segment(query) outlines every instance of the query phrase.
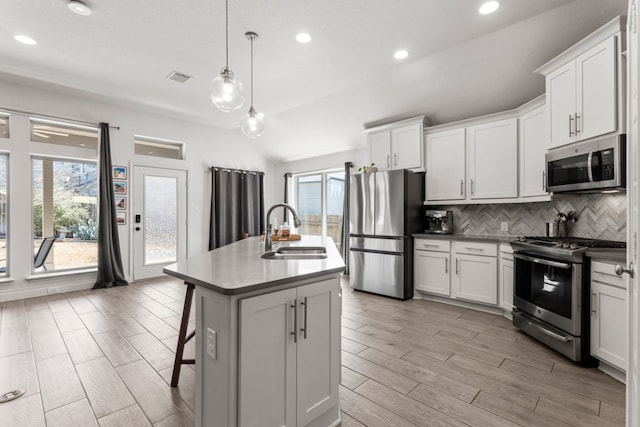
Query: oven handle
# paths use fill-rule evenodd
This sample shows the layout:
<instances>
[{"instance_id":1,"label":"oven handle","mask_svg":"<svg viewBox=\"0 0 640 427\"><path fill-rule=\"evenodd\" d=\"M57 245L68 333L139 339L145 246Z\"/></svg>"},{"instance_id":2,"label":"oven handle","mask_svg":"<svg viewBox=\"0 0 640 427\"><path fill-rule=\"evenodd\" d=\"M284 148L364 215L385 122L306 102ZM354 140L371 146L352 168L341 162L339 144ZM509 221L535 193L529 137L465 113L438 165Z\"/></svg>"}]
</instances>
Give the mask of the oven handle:
<instances>
[{"instance_id":1,"label":"oven handle","mask_svg":"<svg viewBox=\"0 0 640 427\"><path fill-rule=\"evenodd\" d=\"M547 259L536 258L521 254L517 253L514 253L514 258L517 258L539 264L546 265L559 268L567 269L571 269L571 264L563 263L555 261L545 260Z\"/></svg>"},{"instance_id":2,"label":"oven handle","mask_svg":"<svg viewBox=\"0 0 640 427\"><path fill-rule=\"evenodd\" d=\"M569 341L573 341L571 337L564 336L551 331L543 327L536 325L529 321L525 319L525 320L529 325L535 327L537 331L538 331L554 339L562 342L565 343Z\"/></svg>"}]
</instances>

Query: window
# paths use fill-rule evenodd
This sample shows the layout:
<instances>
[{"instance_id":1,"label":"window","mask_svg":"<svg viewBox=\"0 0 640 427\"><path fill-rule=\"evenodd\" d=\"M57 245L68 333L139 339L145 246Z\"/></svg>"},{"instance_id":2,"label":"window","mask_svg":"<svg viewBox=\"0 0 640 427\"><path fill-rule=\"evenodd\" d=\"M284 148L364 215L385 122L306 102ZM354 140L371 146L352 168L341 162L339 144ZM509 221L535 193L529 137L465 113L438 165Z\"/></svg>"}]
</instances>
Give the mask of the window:
<instances>
[{"instance_id":1,"label":"window","mask_svg":"<svg viewBox=\"0 0 640 427\"><path fill-rule=\"evenodd\" d=\"M44 120L31 119L31 140L37 142L85 148L97 150L98 140L98 130L94 128L81 126L77 126L57 123Z\"/></svg>"},{"instance_id":2,"label":"window","mask_svg":"<svg viewBox=\"0 0 640 427\"><path fill-rule=\"evenodd\" d=\"M184 143L153 138L140 136L135 136L134 141L136 155L142 155L183 160L184 158Z\"/></svg>"},{"instance_id":3,"label":"window","mask_svg":"<svg viewBox=\"0 0 640 427\"><path fill-rule=\"evenodd\" d=\"M0 154L0 276L6 276L7 272L7 248L8 240L7 236L8 228L8 169L8 154Z\"/></svg>"},{"instance_id":4,"label":"window","mask_svg":"<svg viewBox=\"0 0 640 427\"><path fill-rule=\"evenodd\" d=\"M45 237L57 237L55 243L47 258L42 270L61 270L97 266L97 166L95 162L88 162L41 158L32 158L33 178L32 182L34 251L36 253Z\"/></svg>"},{"instance_id":5,"label":"window","mask_svg":"<svg viewBox=\"0 0 640 427\"><path fill-rule=\"evenodd\" d=\"M1 115L0 116L0 138L9 138L9 116Z\"/></svg>"},{"instance_id":6,"label":"window","mask_svg":"<svg viewBox=\"0 0 640 427\"><path fill-rule=\"evenodd\" d=\"M327 236L331 237L336 245L340 250L343 228L344 176L343 171L326 171L317 173L294 175L294 190L293 199L302 224L298 229L299 233L312 235Z\"/></svg>"}]
</instances>

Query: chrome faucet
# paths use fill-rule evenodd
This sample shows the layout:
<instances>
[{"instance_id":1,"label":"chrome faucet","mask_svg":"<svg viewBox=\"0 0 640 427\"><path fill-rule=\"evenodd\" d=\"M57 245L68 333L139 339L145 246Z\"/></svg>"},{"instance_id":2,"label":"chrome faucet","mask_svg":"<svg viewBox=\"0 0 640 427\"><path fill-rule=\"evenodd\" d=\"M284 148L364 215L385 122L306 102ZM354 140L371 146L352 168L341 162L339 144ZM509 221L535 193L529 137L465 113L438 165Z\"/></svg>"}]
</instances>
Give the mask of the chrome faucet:
<instances>
[{"instance_id":1,"label":"chrome faucet","mask_svg":"<svg viewBox=\"0 0 640 427\"><path fill-rule=\"evenodd\" d=\"M266 214L266 221L267 227L265 236L265 240L264 248L265 252L272 250L272 239L271 235L272 229L272 225L270 222L270 216L272 212L275 208L282 207L288 209L292 214L294 219L294 223L295 227L300 227L302 223L297 214L294 208L288 204L284 203L277 203L269 208Z\"/></svg>"}]
</instances>

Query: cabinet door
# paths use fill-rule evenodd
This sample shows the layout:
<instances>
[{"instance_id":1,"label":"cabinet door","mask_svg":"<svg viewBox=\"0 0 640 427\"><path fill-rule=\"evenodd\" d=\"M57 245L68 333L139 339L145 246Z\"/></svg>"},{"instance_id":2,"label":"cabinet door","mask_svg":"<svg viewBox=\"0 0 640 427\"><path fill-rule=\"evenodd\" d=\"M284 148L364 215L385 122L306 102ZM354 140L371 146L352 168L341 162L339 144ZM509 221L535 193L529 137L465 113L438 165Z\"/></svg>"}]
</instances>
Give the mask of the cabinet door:
<instances>
[{"instance_id":1,"label":"cabinet door","mask_svg":"<svg viewBox=\"0 0 640 427\"><path fill-rule=\"evenodd\" d=\"M612 365L626 371L627 339L627 313L626 290L592 280L591 287L592 294L591 305L591 353L595 356Z\"/></svg>"},{"instance_id":2,"label":"cabinet door","mask_svg":"<svg viewBox=\"0 0 640 427\"><path fill-rule=\"evenodd\" d=\"M401 127L391 130L391 153L392 157L391 162L393 169L418 169L423 167L423 127L420 123Z\"/></svg>"},{"instance_id":3,"label":"cabinet door","mask_svg":"<svg viewBox=\"0 0 640 427\"><path fill-rule=\"evenodd\" d=\"M338 389L340 370L340 286L337 279L332 279L298 288L298 298L300 310L298 328L297 383L297 425L303 426L338 404Z\"/></svg>"},{"instance_id":4,"label":"cabinet door","mask_svg":"<svg viewBox=\"0 0 640 427\"><path fill-rule=\"evenodd\" d=\"M616 37L611 37L590 50L576 59L577 93L577 139L585 139L617 131L617 96Z\"/></svg>"},{"instance_id":5,"label":"cabinet door","mask_svg":"<svg viewBox=\"0 0 640 427\"><path fill-rule=\"evenodd\" d=\"M575 129L574 116L576 112L576 80L575 61L571 62L546 76L546 96L547 118L549 148L553 148L564 145L571 142L575 139Z\"/></svg>"},{"instance_id":6,"label":"cabinet door","mask_svg":"<svg viewBox=\"0 0 640 427\"><path fill-rule=\"evenodd\" d=\"M514 294L513 290L514 280L514 263L512 258L501 257L499 263L499 304L502 308L510 313L513 309Z\"/></svg>"},{"instance_id":7,"label":"cabinet door","mask_svg":"<svg viewBox=\"0 0 640 427\"><path fill-rule=\"evenodd\" d=\"M504 120L468 127L466 133L469 170L468 193L471 199L502 198L517 197L518 193L517 118Z\"/></svg>"},{"instance_id":8,"label":"cabinet door","mask_svg":"<svg viewBox=\"0 0 640 427\"><path fill-rule=\"evenodd\" d=\"M545 108L543 106L521 116L519 120L520 166L520 197L530 197L543 196L549 194L546 190L546 173L545 154L547 150L547 142Z\"/></svg>"},{"instance_id":9,"label":"cabinet door","mask_svg":"<svg viewBox=\"0 0 640 427\"><path fill-rule=\"evenodd\" d=\"M452 279L452 286L453 296L456 298L496 305L497 303L497 262L496 257L478 256L454 253L455 269L454 279Z\"/></svg>"},{"instance_id":10,"label":"cabinet door","mask_svg":"<svg viewBox=\"0 0 640 427\"><path fill-rule=\"evenodd\" d=\"M239 405L238 412L240 426L296 426L296 346L294 342L294 328L296 288L281 291L244 299L239 302L240 317L239 362Z\"/></svg>"},{"instance_id":11,"label":"cabinet door","mask_svg":"<svg viewBox=\"0 0 640 427\"><path fill-rule=\"evenodd\" d=\"M450 256L449 252L437 252L416 250L414 253L414 286L416 290L446 296L450 296Z\"/></svg>"},{"instance_id":12,"label":"cabinet door","mask_svg":"<svg viewBox=\"0 0 640 427\"><path fill-rule=\"evenodd\" d=\"M452 131L430 134L426 136L426 200L430 201L445 200L465 200L465 128L460 128Z\"/></svg>"},{"instance_id":13,"label":"cabinet door","mask_svg":"<svg viewBox=\"0 0 640 427\"><path fill-rule=\"evenodd\" d=\"M391 157L390 153L391 145L391 133L389 130L368 134L368 141L370 152L370 156L371 162L375 164L378 168L378 170L386 170L391 168Z\"/></svg>"}]
</instances>

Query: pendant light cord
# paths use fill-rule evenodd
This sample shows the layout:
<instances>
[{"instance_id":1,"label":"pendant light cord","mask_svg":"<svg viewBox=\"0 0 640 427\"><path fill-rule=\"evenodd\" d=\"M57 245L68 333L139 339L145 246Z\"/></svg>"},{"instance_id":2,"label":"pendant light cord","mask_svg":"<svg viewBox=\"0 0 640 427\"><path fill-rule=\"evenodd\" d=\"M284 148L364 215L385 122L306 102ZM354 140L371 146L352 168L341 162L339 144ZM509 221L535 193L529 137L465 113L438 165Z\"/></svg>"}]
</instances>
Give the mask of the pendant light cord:
<instances>
[{"instance_id":1,"label":"pendant light cord","mask_svg":"<svg viewBox=\"0 0 640 427\"><path fill-rule=\"evenodd\" d=\"M254 84L253 79L253 48L254 36L252 36L250 40L251 42L250 46L252 47L250 48L251 54L251 107L253 107L253 88Z\"/></svg>"},{"instance_id":2,"label":"pendant light cord","mask_svg":"<svg viewBox=\"0 0 640 427\"><path fill-rule=\"evenodd\" d=\"M228 0L225 0L225 27L226 47L226 68L230 67L229 66L229 59L228 61L229 55L229 50L228 46L229 44L228 39L229 41L228 34Z\"/></svg>"}]
</instances>

